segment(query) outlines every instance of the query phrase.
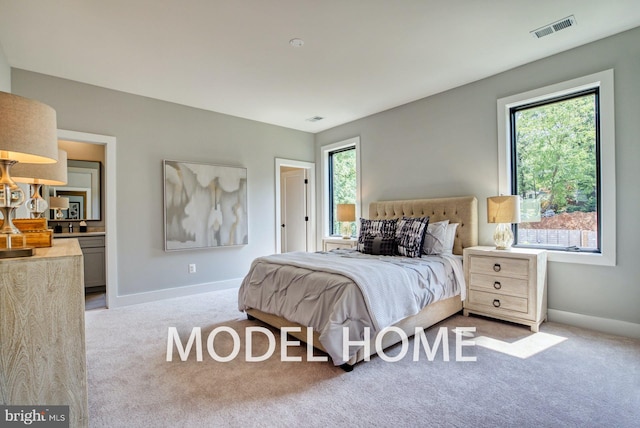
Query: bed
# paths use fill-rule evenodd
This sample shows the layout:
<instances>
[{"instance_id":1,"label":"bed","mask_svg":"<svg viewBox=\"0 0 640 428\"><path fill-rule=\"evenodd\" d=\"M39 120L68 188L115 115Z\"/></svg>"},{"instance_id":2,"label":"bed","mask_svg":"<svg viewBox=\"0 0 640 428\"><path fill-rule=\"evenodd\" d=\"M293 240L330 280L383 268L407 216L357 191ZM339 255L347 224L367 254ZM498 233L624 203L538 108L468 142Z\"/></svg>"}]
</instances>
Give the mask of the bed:
<instances>
[{"instance_id":1,"label":"bed","mask_svg":"<svg viewBox=\"0 0 640 428\"><path fill-rule=\"evenodd\" d=\"M384 220L429 217L430 225L445 220L456 224L452 255L444 254L413 259L387 256L367 256L352 250L338 250L308 254L290 253L259 258L254 261L239 290L239 309L246 312L249 319L256 319L276 328L289 327L299 328L299 332L288 332L292 336L306 343L311 336L311 345L329 355L335 364L348 371L357 363L376 353L375 335L371 339L368 354L363 346L351 352L346 359L336 352L336 339L330 337L334 324L348 326L351 335L362 337L362 328L367 325L374 334L389 326L399 327L408 336L413 335L416 327L427 328L461 311L465 291L463 275L459 278L461 269L456 268L455 258L460 264L463 248L477 245L477 200L474 196L459 197L372 202L369 207L369 220ZM424 283L412 291L396 286L399 281L392 281L395 288L382 292L382 297L371 298L367 293L378 293L377 287L384 285L387 275L412 275L422 279L426 268L429 276L437 279L435 288L423 292ZM399 312L388 314L379 312L383 306L394 306L387 303L375 303L376 299L391 300L402 294L421 293L416 307L401 309L409 313L399 318ZM371 279L373 291L361 285L360 280L372 263L384 266L381 274L371 274L371 278L379 276L378 283ZM401 340L398 334L386 334L381 337L382 349L391 346ZM440 285L453 278L458 280L458 289L446 289ZM308 335L307 328L312 328L312 335ZM434 266L423 267L424 262Z\"/></svg>"}]
</instances>

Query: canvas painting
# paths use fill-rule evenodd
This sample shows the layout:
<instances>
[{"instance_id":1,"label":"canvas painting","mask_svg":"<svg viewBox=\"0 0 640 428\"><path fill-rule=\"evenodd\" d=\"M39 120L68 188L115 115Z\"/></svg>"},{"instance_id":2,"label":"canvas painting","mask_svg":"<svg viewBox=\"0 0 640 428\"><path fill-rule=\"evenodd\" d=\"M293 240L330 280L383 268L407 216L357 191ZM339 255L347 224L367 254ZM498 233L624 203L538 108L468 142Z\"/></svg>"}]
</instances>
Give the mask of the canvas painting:
<instances>
[{"instance_id":1,"label":"canvas painting","mask_svg":"<svg viewBox=\"0 0 640 428\"><path fill-rule=\"evenodd\" d=\"M247 193L247 168L164 160L163 164L164 172L164 199L165 251L244 245L248 244Z\"/></svg>"}]
</instances>

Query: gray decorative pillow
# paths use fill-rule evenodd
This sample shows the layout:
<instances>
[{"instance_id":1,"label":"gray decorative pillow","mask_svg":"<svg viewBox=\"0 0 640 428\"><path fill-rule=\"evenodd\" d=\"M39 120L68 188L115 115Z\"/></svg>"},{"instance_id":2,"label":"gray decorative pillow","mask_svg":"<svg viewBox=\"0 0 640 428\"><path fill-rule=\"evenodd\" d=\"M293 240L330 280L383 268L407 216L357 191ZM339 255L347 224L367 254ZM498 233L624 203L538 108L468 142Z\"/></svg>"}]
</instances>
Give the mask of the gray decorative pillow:
<instances>
[{"instance_id":1,"label":"gray decorative pillow","mask_svg":"<svg viewBox=\"0 0 640 428\"><path fill-rule=\"evenodd\" d=\"M360 218L360 230L358 239L357 250L364 253L364 241L366 236L381 236L386 238L391 237L395 237L397 223L397 219L373 220Z\"/></svg>"},{"instance_id":2,"label":"gray decorative pillow","mask_svg":"<svg viewBox=\"0 0 640 428\"><path fill-rule=\"evenodd\" d=\"M424 254L431 255L443 253L445 248L447 227L449 220L444 220L434 223L430 223L427 228L424 241L423 250Z\"/></svg>"},{"instance_id":3,"label":"gray decorative pillow","mask_svg":"<svg viewBox=\"0 0 640 428\"><path fill-rule=\"evenodd\" d=\"M445 242L444 249L443 253L448 254L452 254L454 245L457 228L459 225L459 223L448 223L447 228Z\"/></svg>"},{"instance_id":4,"label":"gray decorative pillow","mask_svg":"<svg viewBox=\"0 0 640 428\"><path fill-rule=\"evenodd\" d=\"M407 257L421 257L423 247L423 243L429 220L429 217L417 218L409 218L403 217L398 223L396 231L396 236L397 250L399 255Z\"/></svg>"},{"instance_id":5,"label":"gray decorative pillow","mask_svg":"<svg viewBox=\"0 0 640 428\"><path fill-rule=\"evenodd\" d=\"M364 244L363 242L364 249L363 253L367 254L376 255L384 255L391 256L395 254L396 244L395 237L389 237L377 236L369 235L364 238Z\"/></svg>"}]
</instances>

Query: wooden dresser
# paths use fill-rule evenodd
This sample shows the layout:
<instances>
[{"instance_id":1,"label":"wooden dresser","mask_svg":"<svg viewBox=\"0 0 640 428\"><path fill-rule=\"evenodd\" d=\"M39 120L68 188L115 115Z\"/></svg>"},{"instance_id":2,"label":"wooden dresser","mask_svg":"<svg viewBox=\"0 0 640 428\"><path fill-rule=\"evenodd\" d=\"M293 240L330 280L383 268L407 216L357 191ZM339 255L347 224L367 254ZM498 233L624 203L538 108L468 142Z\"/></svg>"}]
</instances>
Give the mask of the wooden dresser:
<instances>
[{"instance_id":1,"label":"wooden dresser","mask_svg":"<svg viewBox=\"0 0 640 428\"><path fill-rule=\"evenodd\" d=\"M464 315L467 316L472 313L500 319L530 326L532 332L537 332L540 324L547 318L546 268L547 254L546 250L530 249L521 249L497 250L493 247L469 247L464 250L464 259L463 263L467 288L467 297L464 303Z\"/></svg>"},{"instance_id":2,"label":"wooden dresser","mask_svg":"<svg viewBox=\"0 0 640 428\"><path fill-rule=\"evenodd\" d=\"M0 405L70 405L70 427L88 427L88 411L85 342L83 269L83 257L77 239L53 240L53 246L48 248L37 248L33 257L0 259Z\"/></svg>"}]
</instances>

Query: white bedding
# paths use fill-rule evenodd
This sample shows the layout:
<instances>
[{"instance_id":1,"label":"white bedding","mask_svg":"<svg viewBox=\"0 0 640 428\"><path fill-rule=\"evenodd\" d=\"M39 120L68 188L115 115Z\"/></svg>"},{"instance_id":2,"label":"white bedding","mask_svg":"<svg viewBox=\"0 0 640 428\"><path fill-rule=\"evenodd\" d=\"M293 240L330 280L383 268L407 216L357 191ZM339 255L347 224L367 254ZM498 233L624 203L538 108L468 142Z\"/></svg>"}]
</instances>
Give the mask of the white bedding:
<instances>
[{"instance_id":1,"label":"white bedding","mask_svg":"<svg viewBox=\"0 0 640 428\"><path fill-rule=\"evenodd\" d=\"M342 352L343 327L348 327L351 340L363 338L364 327L370 327L372 335L406 317L416 314L428 304L460 294L464 297L465 288L460 256L451 255L424 256L420 258L413 258L367 255L351 250L335 250L330 252L306 253L288 253L258 258L253 263L239 290L239 307L241 311L252 308L283 317L303 325L313 327L320 335L320 341L336 365L344 363Z\"/></svg>"}]
</instances>

